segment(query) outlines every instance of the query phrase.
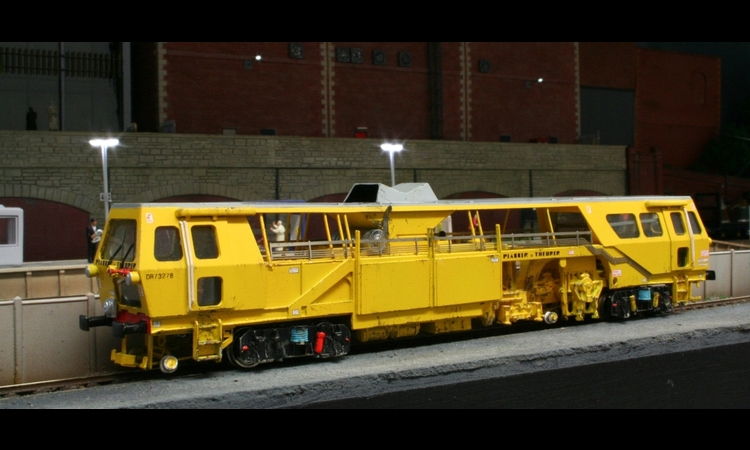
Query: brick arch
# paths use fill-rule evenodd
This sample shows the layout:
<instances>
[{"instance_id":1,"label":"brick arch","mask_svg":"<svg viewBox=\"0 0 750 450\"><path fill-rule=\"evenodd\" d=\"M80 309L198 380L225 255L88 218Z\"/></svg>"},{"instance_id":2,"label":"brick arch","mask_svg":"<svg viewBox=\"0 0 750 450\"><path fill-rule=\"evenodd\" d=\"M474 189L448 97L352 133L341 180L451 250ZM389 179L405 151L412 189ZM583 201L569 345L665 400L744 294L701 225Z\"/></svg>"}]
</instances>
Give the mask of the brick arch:
<instances>
[{"instance_id":1,"label":"brick arch","mask_svg":"<svg viewBox=\"0 0 750 450\"><path fill-rule=\"evenodd\" d=\"M494 233L494 224L500 224L502 226L506 224L505 217L506 213L498 211L481 211L479 215L485 235ZM443 199L448 200L491 198L507 198L506 196L492 192L474 190L454 193L444 197ZM466 233L469 229L469 220L468 215L465 211L451 214L452 228L454 233ZM507 228L511 230L521 229L521 216L519 211L512 211L507 221ZM500 231L505 234L505 229Z\"/></svg>"},{"instance_id":2,"label":"brick arch","mask_svg":"<svg viewBox=\"0 0 750 450\"><path fill-rule=\"evenodd\" d=\"M174 185L162 186L139 193L128 200L130 202L139 203L154 202L163 199L175 197L193 196L195 195L220 197L224 199L218 201L236 200L246 200L254 197L254 193L249 189L245 189L232 186L226 186L214 184L194 183L179 183Z\"/></svg>"},{"instance_id":3,"label":"brick arch","mask_svg":"<svg viewBox=\"0 0 750 450\"><path fill-rule=\"evenodd\" d=\"M322 196L307 200L307 202L333 203L342 203L345 199L349 192L341 192L339 193L328 194Z\"/></svg>"},{"instance_id":4,"label":"brick arch","mask_svg":"<svg viewBox=\"0 0 750 450\"><path fill-rule=\"evenodd\" d=\"M352 183L347 181L337 181L333 182L329 182L303 191L297 197L305 201L313 201L311 200L331 195L337 195L343 192L344 193L348 194L352 187ZM320 199L315 201L321 201Z\"/></svg>"},{"instance_id":5,"label":"brick arch","mask_svg":"<svg viewBox=\"0 0 750 450\"><path fill-rule=\"evenodd\" d=\"M468 197L452 197L450 196L466 193L480 192L485 193L494 193L504 191L502 181L494 181L490 179L476 179L470 180L446 183L440 183L431 187L437 197L446 199L451 198L470 198ZM501 197L508 197L501 194L492 194ZM480 198L488 198L486 197L477 197Z\"/></svg>"},{"instance_id":6,"label":"brick arch","mask_svg":"<svg viewBox=\"0 0 750 450\"><path fill-rule=\"evenodd\" d=\"M71 206L86 211L90 213L102 211L103 205L99 200L98 196L100 191L96 191L93 196L86 196L52 187L9 185L0 185L0 198L25 198L46 200Z\"/></svg>"},{"instance_id":7,"label":"brick arch","mask_svg":"<svg viewBox=\"0 0 750 450\"><path fill-rule=\"evenodd\" d=\"M72 205L57 201L45 199L26 197L0 197L0 204L9 207L18 207L24 210L24 262L71 260L85 260L87 256L87 245L85 229L88 224L91 214L86 210Z\"/></svg>"},{"instance_id":8,"label":"brick arch","mask_svg":"<svg viewBox=\"0 0 750 450\"><path fill-rule=\"evenodd\" d=\"M342 203L348 194L348 190L345 192L341 192L323 195L307 200L305 201L312 203L318 202L321 203ZM313 218L310 223L307 235L312 239L325 239L325 225L322 220ZM328 217L324 220L327 220L331 229L335 229L337 225L335 221L332 217Z\"/></svg>"}]
</instances>

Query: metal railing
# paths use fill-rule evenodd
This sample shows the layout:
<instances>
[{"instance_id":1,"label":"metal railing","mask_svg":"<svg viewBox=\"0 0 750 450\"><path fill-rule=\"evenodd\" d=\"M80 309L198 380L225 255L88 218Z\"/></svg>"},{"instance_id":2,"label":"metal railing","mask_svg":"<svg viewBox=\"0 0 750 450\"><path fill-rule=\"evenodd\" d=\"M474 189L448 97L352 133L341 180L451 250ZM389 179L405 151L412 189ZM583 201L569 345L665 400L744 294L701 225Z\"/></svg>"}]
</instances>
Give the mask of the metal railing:
<instances>
[{"instance_id":1,"label":"metal railing","mask_svg":"<svg viewBox=\"0 0 750 450\"><path fill-rule=\"evenodd\" d=\"M0 47L0 73L29 75L56 76L60 74L60 53L55 50L45 50L4 47ZM65 52L65 75L72 77L99 78L107 78L112 79L121 77L122 65L118 54L82 52Z\"/></svg>"},{"instance_id":2,"label":"metal railing","mask_svg":"<svg viewBox=\"0 0 750 450\"><path fill-rule=\"evenodd\" d=\"M356 240L330 240L332 241L282 242L270 243L271 260L281 260L346 259L354 256ZM532 248L589 245L591 242L592 232L577 232L500 234L501 249ZM429 254L430 240L425 236L385 239L360 239L360 256L417 255ZM498 250L497 244L498 240L496 234L479 235L458 234L447 236L435 236L433 240L435 253L448 253ZM261 255L266 258L265 248L260 247Z\"/></svg>"}]
</instances>

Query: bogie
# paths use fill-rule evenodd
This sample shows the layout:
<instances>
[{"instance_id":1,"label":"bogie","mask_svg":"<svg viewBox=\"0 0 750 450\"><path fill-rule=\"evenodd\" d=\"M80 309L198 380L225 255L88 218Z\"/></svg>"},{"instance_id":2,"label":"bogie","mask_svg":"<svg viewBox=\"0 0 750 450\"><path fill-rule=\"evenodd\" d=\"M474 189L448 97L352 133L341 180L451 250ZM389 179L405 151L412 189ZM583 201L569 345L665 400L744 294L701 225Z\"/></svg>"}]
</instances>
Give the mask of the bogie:
<instances>
[{"instance_id":1,"label":"bogie","mask_svg":"<svg viewBox=\"0 0 750 450\"><path fill-rule=\"evenodd\" d=\"M671 312L673 308L672 303L671 287L666 285L655 285L653 286L643 286L625 289L612 290L604 291L599 299L599 307L603 318L610 319L626 319L638 316L644 316Z\"/></svg>"},{"instance_id":2,"label":"bogie","mask_svg":"<svg viewBox=\"0 0 750 450\"><path fill-rule=\"evenodd\" d=\"M351 349L351 333L347 325L322 322L317 324L307 325L295 325L271 328L242 328L235 331L233 343L225 349L225 353L230 363L237 368L248 369L260 364L292 358L307 356L326 358L346 355Z\"/></svg>"}]
</instances>

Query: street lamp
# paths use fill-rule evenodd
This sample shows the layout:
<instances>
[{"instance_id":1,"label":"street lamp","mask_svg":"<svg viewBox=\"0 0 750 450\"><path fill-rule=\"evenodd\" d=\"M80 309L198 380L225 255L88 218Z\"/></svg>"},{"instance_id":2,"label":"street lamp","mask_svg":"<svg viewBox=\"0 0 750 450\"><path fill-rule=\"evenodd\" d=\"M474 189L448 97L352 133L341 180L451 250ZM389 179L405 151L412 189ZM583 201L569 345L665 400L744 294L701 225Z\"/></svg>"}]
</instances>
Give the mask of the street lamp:
<instances>
[{"instance_id":1,"label":"street lamp","mask_svg":"<svg viewBox=\"0 0 750 450\"><path fill-rule=\"evenodd\" d=\"M389 153L390 162L391 178L392 186L395 186L395 182L394 159L394 153L403 150L403 145L399 144L390 144L386 143L381 145L381 149Z\"/></svg>"},{"instance_id":2,"label":"street lamp","mask_svg":"<svg viewBox=\"0 0 750 450\"><path fill-rule=\"evenodd\" d=\"M107 164L107 148L116 146L120 143L118 139L93 139L88 142L94 147L99 147L101 150L103 174L103 182L104 192L100 195L100 199L104 202L104 222L106 225L111 198L108 187Z\"/></svg>"}]
</instances>

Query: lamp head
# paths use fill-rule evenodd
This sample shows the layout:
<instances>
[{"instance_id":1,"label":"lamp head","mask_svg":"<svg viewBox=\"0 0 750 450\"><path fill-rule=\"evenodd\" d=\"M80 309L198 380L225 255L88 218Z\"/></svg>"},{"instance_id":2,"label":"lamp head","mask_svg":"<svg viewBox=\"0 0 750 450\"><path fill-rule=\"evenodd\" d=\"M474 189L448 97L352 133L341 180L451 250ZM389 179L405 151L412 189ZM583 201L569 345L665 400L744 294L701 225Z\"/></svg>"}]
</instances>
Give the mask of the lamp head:
<instances>
[{"instance_id":1,"label":"lamp head","mask_svg":"<svg viewBox=\"0 0 750 450\"><path fill-rule=\"evenodd\" d=\"M112 138L113 139L93 139L89 141L90 145L96 147L113 147L118 145L120 140L116 139Z\"/></svg>"},{"instance_id":2,"label":"lamp head","mask_svg":"<svg viewBox=\"0 0 750 450\"><path fill-rule=\"evenodd\" d=\"M403 149L403 145L399 144L392 144L386 143L381 145L381 149L384 151L387 151L391 153L398 152L399 152Z\"/></svg>"}]
</instances>

